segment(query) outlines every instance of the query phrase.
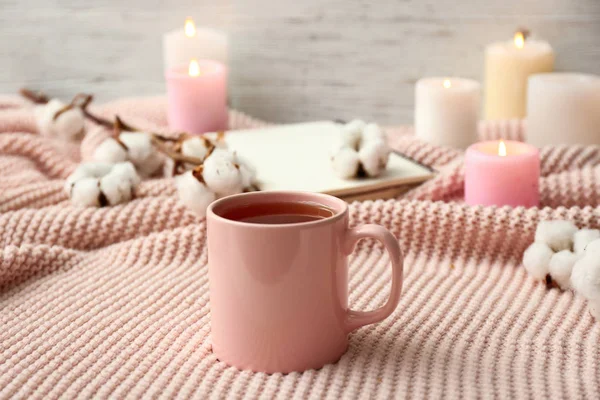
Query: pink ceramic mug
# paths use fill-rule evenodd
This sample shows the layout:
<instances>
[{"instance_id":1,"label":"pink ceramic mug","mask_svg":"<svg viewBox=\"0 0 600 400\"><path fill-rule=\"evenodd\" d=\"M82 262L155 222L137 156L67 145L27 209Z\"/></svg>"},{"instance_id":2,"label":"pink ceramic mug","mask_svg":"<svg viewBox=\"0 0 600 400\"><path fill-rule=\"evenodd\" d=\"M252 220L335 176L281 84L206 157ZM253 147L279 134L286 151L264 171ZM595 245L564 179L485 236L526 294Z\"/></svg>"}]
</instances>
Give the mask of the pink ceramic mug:
<instances>
[{"instance_id":1,"label":"pink ceramic mug","mask_svg":"<svg viewBox=\"0 0 600 400\"><path fill-rule=\"evenodd\" d=\"M344 201L329 195L299 192L255 192L231 196L218 200L209 206L207 214L212 348L218 359L237 368L270 373L300 371L315 368L337 361L348 348L347 334L362 326L381 321L390 315L399 303L403 278L403 257L398 242L392 234L381 226L369 224L354 228L348 227L348 207ZM391 294L386 304L377 310L365 312L350 310L348 306L348 276L347 259L359 239L373 237L383 243L389 253L392 266L392 281ZM235 221L222 216L234 209L251 205L282 202L302 202L326 207L335 212L333 216L310 222L283 224L261 224Z\"/></svg>"}]
</instances>

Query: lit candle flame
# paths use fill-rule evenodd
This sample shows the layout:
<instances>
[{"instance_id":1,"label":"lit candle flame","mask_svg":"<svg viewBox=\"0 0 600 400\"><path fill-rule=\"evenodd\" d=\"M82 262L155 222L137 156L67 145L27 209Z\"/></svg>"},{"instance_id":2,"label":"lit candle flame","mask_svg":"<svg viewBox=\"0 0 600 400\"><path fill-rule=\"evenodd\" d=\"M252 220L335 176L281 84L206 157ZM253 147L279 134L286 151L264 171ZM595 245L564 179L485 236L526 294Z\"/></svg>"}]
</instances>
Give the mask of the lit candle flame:
<instances>
[{"instance_id":1,"label":"lit candle flame","mask_svg":"<svg viewBox=\"0 0 600 400\"><path fill-rule=\"evenodd\" d=\"M446 88L450 88L451 86L451 81L447 79L446 78L443 82L443 87Z\"/></svg>"},{"instance_id":2,"label":"lit candle flame","mask_svg":"<svg viewBox=\"0 0 600 400\"><path fill-rule=\"evenodd\" d=\"M194 77L200 76L200 68L198 63L197 60L193 59L192 59L189 64L188 72L189 76Z\"/></svg>"},{"instance_id":3,"label":"lit candle flame","mask_svg":"<svg viewBox=\"0 0 600 400\"><path fill-rule=\"evenodd\" d=\"M196 33L196 30L194 22L192 18L186 18L184 26L185 35L188 37L194 37Z\"/></svg>"},{"instance_id":4,"label":"lit candle flame","mask_svg":"<svg viewBox=\"0 0 600 400\"><path fill-rule=\"evenodd\" d=\"M502 157L508 156L507 155L507 151L506 146L503 140L500 140L498 147L498 155Z\"/></svg>"},{"instance_id":5,"label":"lit candle flame","mask_svg":"<svg viewBox=\"0 0 600 400\"><path fill-rule=\"evenodd\" d=\"M525 39L523 32L519 31L515 33L514 38L514 43L517 49L521 49L524 47Z\"/></svg>"}]
</instances>

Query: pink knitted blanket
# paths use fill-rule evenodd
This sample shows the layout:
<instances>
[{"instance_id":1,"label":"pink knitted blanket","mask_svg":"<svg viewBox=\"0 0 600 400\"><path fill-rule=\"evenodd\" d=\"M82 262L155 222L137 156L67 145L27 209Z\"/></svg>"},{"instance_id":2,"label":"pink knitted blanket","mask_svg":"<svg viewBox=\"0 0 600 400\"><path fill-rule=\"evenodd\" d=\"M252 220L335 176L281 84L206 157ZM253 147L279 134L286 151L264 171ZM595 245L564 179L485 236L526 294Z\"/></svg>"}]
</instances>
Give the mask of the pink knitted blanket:
<instances>
[{"instance_id":1,"label":"pink knitted blanket","mask_svg":"<svg viewBox=\"0 0 600 400\"><path fill-rule=\"evenodd\" d=\"M399 199L351 204L352 224L379 223L393 231L406 253L404 294L396 312L386 321L362 329L351 335L349 350L338 363L316 370L284 375L241 372L223 365L211 354L205 223L179 204L171 181L162 179L143 181L133 202L110 208L86 209L71 207L63 190L63 180L73 169L81 156L85 158L107 133L92 125L83 143L67 144L38 135L30 106L15 97L1 97L0 110L0 398L171 398L175 397L294 398L493 398L600 398L600 327L587 312L585 301L569 292L552 291L528 277L520 264L521 253L530 242L538 219L571 218L581 227L600 227L600 147L557 147L542 149L542 209L468 207L461 203L463 177L460 152L419 143L404 129L391 130L395 147L412 157L440 169L440 176ZM390 275L387 256L376 243L361 242L350 264L350 302L354 308L367 310L380 306L388 296ZM164 130L164 99L131 99L98 106L93 110L108 116L116 112L137 126ZM519 138L523 126L513 122L481 127L482 137ZM261 123L232 111L232 127L255 127Z\"/></svg>"}]
</instances>

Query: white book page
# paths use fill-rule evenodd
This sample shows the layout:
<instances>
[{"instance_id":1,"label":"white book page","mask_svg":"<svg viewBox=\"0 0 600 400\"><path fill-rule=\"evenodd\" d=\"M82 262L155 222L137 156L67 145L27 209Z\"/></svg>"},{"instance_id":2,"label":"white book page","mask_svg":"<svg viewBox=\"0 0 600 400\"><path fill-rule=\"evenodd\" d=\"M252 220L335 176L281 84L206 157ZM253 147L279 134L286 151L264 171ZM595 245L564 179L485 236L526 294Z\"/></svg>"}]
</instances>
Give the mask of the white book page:
<instances>
[{"instance_id":1,"label":"white book page","mask_svg":"<svg viewBox=\"0 0 600 400\"><path fill-rule=\"evenodd\" d=\"M324 121L246 130L228 131L224 137L229 148L237 152L252 163L256 167L260 190L295 190L327 193L337 195L346 195L388 188L425 181L433 176L433 172L421 165L392 153L387 168L383 174L376 178L340 179L335 175L330 163L331 149L339 136L341 125L328 121Z\"/></svg>"}]
</instances>

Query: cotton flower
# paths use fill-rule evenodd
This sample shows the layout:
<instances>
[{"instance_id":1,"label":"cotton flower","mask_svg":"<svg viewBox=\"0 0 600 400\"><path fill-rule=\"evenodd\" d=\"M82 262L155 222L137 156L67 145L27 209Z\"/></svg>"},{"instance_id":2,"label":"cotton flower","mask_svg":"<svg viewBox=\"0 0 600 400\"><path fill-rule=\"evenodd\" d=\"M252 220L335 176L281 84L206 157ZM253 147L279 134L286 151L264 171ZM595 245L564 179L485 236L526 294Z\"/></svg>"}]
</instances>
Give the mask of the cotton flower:
<instances>
[{"instance_id":1,"label":"cotton flower","mask_svg":"<svg viewBox=\"0 0 600 400\"><path fill-rule=\"evenodd\" d=\"M136 167L144 176L151 176L162 166L162 160L152 144L152 139L151 135L145 132L124 132L119 135L119 139L124 143L127 148L128 158Z\"/></svg>"},{"instance_id":2,"label":"cotton flower","mask_svg":"<svg viewBox=\"0 0 600 400\"><path fill-rule=\"evenodd\" d=\"M528 247L523 256L523 264L528 273L535 279L540 280L545 280L549 272L549 264L554 254L551 248L547 244L540 242L535 242Z\"/></svg>"},{"instance_id":3,"label":"cotton flower","mask_svg":"<svg viewBox=\"0 0 600 400\"><path fill-rule=\"evenodd\" d=\"M377 124L370 123L366 125L363 121L355 120L342 127L340 136L334 145L331 154L332 169L337 176L343 179L348 179L357 176L361 170L369 177L375 177L381 174L386 168L391 150L388 145L386 135Z\"/></svg>"},{"instance_id":4,"label":"cotton flower","mask_svg":"<svg viewBox=\"0 0 600 400\"><path fill-rule=\"evenodd\" d=\"M64 140L75 140L83 134L85 118L80 108L74 107L66 109L67 105L56 99L52 99L48 103L36 107L34 113L37 124L41 134L60 138Z\"/></svg>"},{"instance_id":5,"label":"cotton flower","mask_svg":"<svg viewBox=\"0 0 600 400\"><path fill-rule=\"evenodd\" d=\"M65 185L65 189L68 195L71 191L72 187L75 182L83 178L98 178L108 174L113 167L113 165L108 163L98 162L89 162L81 164L67 177Z\"/></svg>"},{"instance_id":6,"label":"cotton flower","mask_svg":"<svg viewBox=\"0 0 600 400\"><path fill-rule=\"evenodd\" d=\"M352 148L356 150L358 148L362 135L364 129L366 125L364 121L356 119L348 123L343 126L341 130L340 141L342 146Z\"/></svg>"},{"instance_id":7,"label":"cotton flower","mask_svg":"<svg viewBox=\"0 0 600 400\"><path fill-rule=\"evenodd\" d=\"M552 279L563 291L571 288L571 275L574 265L578 259L578 256L574 253L568 250L563 250L553 255L549 262L548 271Z\"/></svg>"},{"instance_id":8,"label":"cotton flower","mask_svg":"<svg viewBox=\"0 0 600 400\"><path fill-rule=\"evenodd\" d=\"M258 185L257 178L257 172L255 167L246 159L238 154L236 154L236 158L239 168L241 176L242 183L242 187L244 191L255 190Z\"/></svg>"},{"instance_id":9,"label":"cotton flower","mask_svg":"<svg viewBox=\"0 0 600 400\"><path fill-rule=\"evenodd\" d=\"M574 266L571 277L573 287L576 291L578 293L587 299L595 299L600 300L600 258L598 258L598 254L594 255L586 255L577 261Z\"/></svg>"},{"instance_id":10,"label":"cotton flower","mask_svg":"<svg viewBox=\"0 0 600 400\"><path fill-rule=\"evenodd\" d=\"M206 210L209 204L213 202L216 198L215 193L210 190L203 181L203 178L199 179L194 175L194 171L190 170L181 175L175 177L175 182L179 197L183 204L192 210L196 214L202 217L206 216Z\"/></svg>"},{"instance_id":11,"label":"cotton flower","mask_svg":"<svg viewBox=\"0 0 600 400\"><path fill-rule=\"evenodd\" d=\"M579 255L583 255L585 249L588 244L593 241L600 238L600 230L594 229L581 229L574 234L574 249L575 253Z\"/></svg>"},{"instance_id":12,"label":"cotton flower","mask_svg":"<svg viewBox=\"0 0 600 400\"><path fill-rule=\"evenodd\" d=\"M71 202L75 205L87 207L92 206L117 205L131 200L135 187L140 183L140 179L133 165L129 162L125 162L112 165L101 163L88 163L82 164L67 178L65 187L70 195Z\"/></svg>"},{"instance_id":13,"label":"cotton flower","mask_svg":"<svg viewBox=\"0 0 600 400\"><path fill-rule=\"evenodd\" d=\"M574 289L577 293L587 299L591 314L596 319L600 319L600 238L589 243L585 250L583 255L574 265L571 277L571 282Z\"/></svg>"},{"instance_id":14,"label":"cotton flower","mask_svg":"<svg viewBox=\"0 0 600 400\"><path fill-rule=\"evenodd\" d=\"M564 250L570 250L573 245L573 238L578 229L572 222L564 220L556 220L552 221L543 221L539 223L535 233L535 241L545 243L556 252Z\"/></svg>"},{"instance_id":15,"label":"cotton flower","mask_svg":"<svg viewBox=\"0 0 600 400\"><path fill-rule=\"evenodd\" d=\"M239 165L226 158L218 156L214 158L212 154L204 163L203 174L204 181L209 188L220 196L226 196L232 194L243 192L243 186L242 175L240 171Z\"/></svg>"},{"instance_id":16,"label":"cotton flower","mask_svg":"<svg viewBox=\"0 0 600 400\"><path fill-rule=\"evenodd\" d=\"M100 206L100 202L101 194L99 186L99 182L97 178L85 177L76 181L72 186L70 192L70 199L72 204L83 207L96 207Z\"/></svg>"},{"instance_id":17,"label":"cotton flower","mask_svg":"<svg viewBox=\"0 0 600 400\"><path fill-rule=\"evenodd\" d=\"M134 164L139 174L145 177L154 175L162 167L164 160L160 154L154 147L152 143L152 136L144 132L124 132L119 135L119 140L112 138L108 138L101 143L96 149L93 156L93 160L111 163L130 161Z\"/></svg>"},{"instance_id":18,"label":"cotton flower","mask_svg":"<svg viewBox=\"0 0 600 400\"><path fill-rule=\"evenodd\" d=\"M596 239L589 243L585 246L585 254L597 254L599 258L600 256L600 240Z\"/></svg>"},{"instance_id":19,"label":"cotton flower","mask_svg":"<svg viewBox=\"0 0 600 400\"><path fill-rule=\"evenodd\" d=\"M382 171L386 168L391 151L386 142L377 140L377 141L368 142L363 145L358 153L360 161L366 174L371 177L375 177L381 174Z\"/></svg>"},{"instance_id":20,"label":"cotton flower","mask_svg":"<svg viewBox=\"0 0 600 400\"><path fill-rule=\"evenodd\" d=\"M234 163L236 163L239 161L239 157L237 153L221 148L215 148L207 158L205 161L209 160L207 159L212 159L211 163L218 159L220 159Z\"/></svg>"},{"instance_id":21,"label":"cotton flower","mask_svg":"<svg viewBox=\"0 0 600 400\"><path fill-rule=\"evenodd\" d=\"M128 156L127 149L124 145L119 143L116 139L112 138L107 138L96 148L93 155L93 159L96 161L110 163L115 163L127 161Z\"/></svg>"},{"instance_id":22,"label":"cotton flower","mask_svg":"<svg viewBox=\"0 0 600 400\"><path fill-rule=\"evenodd\" d=\"M359 158L359 154L353 149L349 147L342 147L332 158L332 165L333 169L337 176L343 179L348 179L353 177L357 174L360 162Z\"/></svg>"},{"instance_id":23,"label":"cotton flower","mask_svg":"<svg viewBox=\"0 0 600 400\"><path fill-rule=\"evenodd\" d=\"M362 133L361 139L361 143L366 143L380 141L386 142L387 140L386 134L383 131L378 125L373 123L368 123L365 127Z\"/></svg>"},{"instance_id":24,"label":"cotton flower","mask_svg":"<svg viewBox=\"0 0 600 400\"><path fill-rule=\"evenodd\" d=\"M208 156L209 152L213 150L215 146L212 142L205 138L196 136L185 140L181 143L181 153L186 156L193 157L203 160Z\"/></svg>"}]
</instances>

